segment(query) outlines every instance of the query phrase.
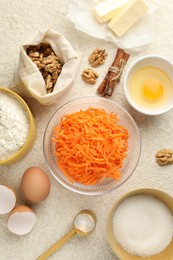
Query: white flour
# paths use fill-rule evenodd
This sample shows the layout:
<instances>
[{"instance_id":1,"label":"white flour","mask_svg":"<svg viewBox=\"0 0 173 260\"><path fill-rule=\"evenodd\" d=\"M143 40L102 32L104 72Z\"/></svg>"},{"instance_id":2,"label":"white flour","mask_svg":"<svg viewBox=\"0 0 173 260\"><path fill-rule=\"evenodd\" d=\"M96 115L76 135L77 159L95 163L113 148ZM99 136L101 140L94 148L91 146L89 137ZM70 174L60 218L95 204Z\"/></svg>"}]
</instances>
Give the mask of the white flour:
<instances>
[{"instance_id":1,"label":"white flour","mask_svg":"<svg viewBox=\"0 0 173 260\"><path fill-rule=\"evenodd\" d=\"M24 144L28 136L29 132L29 121L24 107L18 103L18 101L9 94L4 93L0 92L0 160L2 160L6 159L10 157L18 151Z\"/></svg>"}]
</instances>

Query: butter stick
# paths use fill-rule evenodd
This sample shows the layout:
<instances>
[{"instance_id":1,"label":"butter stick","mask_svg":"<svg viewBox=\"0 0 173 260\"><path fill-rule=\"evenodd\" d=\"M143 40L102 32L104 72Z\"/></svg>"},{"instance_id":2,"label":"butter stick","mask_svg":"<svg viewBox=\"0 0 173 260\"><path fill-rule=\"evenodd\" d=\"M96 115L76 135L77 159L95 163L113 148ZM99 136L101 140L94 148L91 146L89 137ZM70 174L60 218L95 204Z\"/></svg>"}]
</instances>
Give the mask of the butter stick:
<instances>
[{"instance_id":1,"label":"butter stick","mask_svg":"<svg viewBox=\"0 0 173 260\"><path fill-rule=\"evenodd\" d=\"M128 0L106 0L96 5L93 10L93 14L96 19L99 23L101 23L105 22L109 20L118 13L121 9L123 7L130 1Z\"/></svg>"},{"instance_id":2,"label":"butter stick","mask_svg":"<svg viewBox=\"0 0 173 260\"><path fill-rule=\"evenodd\" d=\"M108 25L109 28L119 37L123 36L142 16L146 13L149 7L148 6L145 0L131 0L128 4L117 13L115 15L111 20Z\"/></svg>"}]
</instances>

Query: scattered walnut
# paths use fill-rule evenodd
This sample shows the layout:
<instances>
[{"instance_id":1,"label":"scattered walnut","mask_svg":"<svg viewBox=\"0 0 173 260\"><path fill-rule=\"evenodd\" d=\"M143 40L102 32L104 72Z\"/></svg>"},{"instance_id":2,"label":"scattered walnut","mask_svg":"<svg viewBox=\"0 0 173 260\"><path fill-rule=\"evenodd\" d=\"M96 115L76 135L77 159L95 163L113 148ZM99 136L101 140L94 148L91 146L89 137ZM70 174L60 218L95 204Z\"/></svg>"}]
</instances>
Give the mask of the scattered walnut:
<instances>
[{"instance_id":1,"label":"scattered walnut","mask_svg":"<svg viewBox=\"0 0 173 260\"><path fill-rule=\"evenodd\" d=\"M170 165L168 164L173 164L173 151L165 149L161 150L159 150L156 154L155 156L156 158L157 163L161 166Z\"/></svg>"},{"instance_id":2,"label":"scattered walnut","mask_svg":"<svg viewBox=\"0 0 173 260\"><path fill-rule=\"evenodd\" d=\"M99 74L93 70L89 68L85 69L84 69L81 76L82 76L82 79L87 83L93 85L95 84L97 79L99 76Z\"/></svg>"},{"instance_id":3,"label":"scattered walnut","mask_svg":"<svg viewBox=\"0 0 173 260\"><path fill-rule=\"evenodd\" d=\"M108 54L107 54L105 49L102 48L98 48L96 49L92 52L88 58L89 64L93 67L97 67L103 64L104 63L106 58Z\"/></svg>"},{"instance_id":4,"label":"scattered walnut","mask_svg":"<svg viewBox=\"0 0 173 260\"><path fill-rule=\"evenodd\" d=\"M43 42L37 45L33 45L27 46L26 51L28 55L31 59L37 66L41 73L45 81L46 89L47 89L47 93L51 93L62 70L62 66L63 66L62 62L61 62L59 57L55 54L52 48L49 43Z\"/></svg>"}]
</instances>

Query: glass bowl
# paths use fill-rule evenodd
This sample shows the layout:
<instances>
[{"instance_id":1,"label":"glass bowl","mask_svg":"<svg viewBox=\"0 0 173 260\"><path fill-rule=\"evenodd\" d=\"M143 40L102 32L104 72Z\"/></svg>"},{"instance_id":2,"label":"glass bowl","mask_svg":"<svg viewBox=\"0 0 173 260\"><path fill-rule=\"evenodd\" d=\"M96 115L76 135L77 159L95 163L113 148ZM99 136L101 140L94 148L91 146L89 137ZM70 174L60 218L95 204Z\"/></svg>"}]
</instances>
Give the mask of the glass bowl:
<instances>
[{"instance_id":1,"label":"glass bowl","mask_svg":"<svg viewBox=\"0 0 173 260\"><path fill-rule=\"evenodd\" d=\"M121 185L131 176L137 165L140 156L141 146L140 138L137 126L133 119L127 111L121 106L114 102L101 97L89 97L84 97L78 98L69 102L65 104L56 111L50 120L45 130L43 141L43 147L45 158L47 162L50 171L57 181L70 190L81 194L90 195L100 195L104 193L115 189ZM58 166L56 162L56 159L54 154L55 150L55 144L51 140L53 132L54 127L59 123L61 119L64 115L79 111L88 109L90 107L104 109L108 113L112 112L117 115L119 120L118 124L122 125L128 129L129 135L128 145L129 145L127 156L123 162L123 166L120 170L122 175L120 180L116 181L113 179L105 179L104 181L93 186L86 186L76 182L72 183L67 179Z\"/></svg>"}]
</instances>

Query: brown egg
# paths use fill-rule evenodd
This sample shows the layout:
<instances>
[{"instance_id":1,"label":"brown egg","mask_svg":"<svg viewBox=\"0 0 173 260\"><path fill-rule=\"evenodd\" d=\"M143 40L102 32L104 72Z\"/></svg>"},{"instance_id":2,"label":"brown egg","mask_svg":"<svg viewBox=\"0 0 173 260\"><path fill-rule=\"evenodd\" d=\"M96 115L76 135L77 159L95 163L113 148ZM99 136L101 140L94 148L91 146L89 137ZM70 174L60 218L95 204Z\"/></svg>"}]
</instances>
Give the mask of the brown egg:
<instances>
[{"instance_id":1,"label":"brown egg","mask_svg":"<svg viewBox=\"0 0 173 260\"><path fill-rule=\"evenodd\" d=\"M22 178L21 185L21 189L24 196L27 201L34 203L38 203L46 199L49 194L50 190L50 181L45 171L44 171L38 167L31 167L25 171Z\"/></svg>"}]
</instances>

